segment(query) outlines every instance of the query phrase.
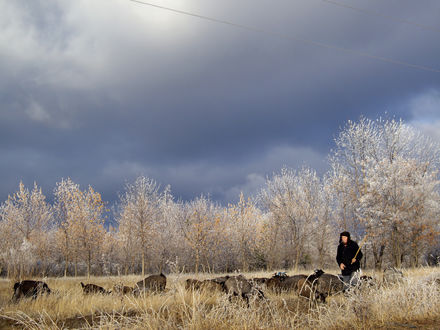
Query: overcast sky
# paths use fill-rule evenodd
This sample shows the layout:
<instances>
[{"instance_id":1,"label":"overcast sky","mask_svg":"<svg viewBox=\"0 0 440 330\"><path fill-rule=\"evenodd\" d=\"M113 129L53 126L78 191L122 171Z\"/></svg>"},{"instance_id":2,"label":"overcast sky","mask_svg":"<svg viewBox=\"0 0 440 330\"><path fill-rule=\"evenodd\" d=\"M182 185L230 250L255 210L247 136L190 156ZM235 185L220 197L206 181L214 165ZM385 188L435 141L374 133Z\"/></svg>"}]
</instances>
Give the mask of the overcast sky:
<instances>
[{"instance_id":1,"label":"overcast sky","mask_svg":"<svg viewBox=\"0 0 440 330\"><path fill-rule=\"evenodd\" d=\"M203 193L224 204L235 200L241 190L253 195L265 181L265 177L285 166L297 168L307 164L322 173L327 169L326 157L333 145L333 140L347 120L358 120L361 115L373 119L383 116L402 118L440 141L440 0L334 0L351 8L320 0L150 0L155 4L259 29L266 32L257 32L160 9L127 0L0 0L0 202L16 191L21 180L30 188L35 180L50 200L57 181L69 177L84 188L91 184L110 204L139 174L151 177L163 185L170 184L174 196L188 201ZM300 40L306 40L335 47L321 46ZM380 57L391 61L375 59L370 56ZM405 63L423 67L409 67Z\"/></svg>"}]
</instances>

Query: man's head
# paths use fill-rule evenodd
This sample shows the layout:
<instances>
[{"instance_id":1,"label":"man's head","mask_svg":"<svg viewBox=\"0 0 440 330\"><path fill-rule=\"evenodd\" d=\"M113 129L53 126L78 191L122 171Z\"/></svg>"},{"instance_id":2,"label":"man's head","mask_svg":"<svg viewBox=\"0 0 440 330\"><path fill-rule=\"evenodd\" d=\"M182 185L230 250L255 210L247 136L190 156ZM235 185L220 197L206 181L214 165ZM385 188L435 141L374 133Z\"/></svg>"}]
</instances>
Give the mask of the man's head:
<instances>
[{"instance_id":1,"label":"man's head","mask_svg":"<svg viewBox=\"0 0 440 330\"><path fill-rule=\"evenodd\" d=\"M340 243L347 244L350 239L350 233L346 231L345 231L340 234Z\"/></svg>"}]
</instances>

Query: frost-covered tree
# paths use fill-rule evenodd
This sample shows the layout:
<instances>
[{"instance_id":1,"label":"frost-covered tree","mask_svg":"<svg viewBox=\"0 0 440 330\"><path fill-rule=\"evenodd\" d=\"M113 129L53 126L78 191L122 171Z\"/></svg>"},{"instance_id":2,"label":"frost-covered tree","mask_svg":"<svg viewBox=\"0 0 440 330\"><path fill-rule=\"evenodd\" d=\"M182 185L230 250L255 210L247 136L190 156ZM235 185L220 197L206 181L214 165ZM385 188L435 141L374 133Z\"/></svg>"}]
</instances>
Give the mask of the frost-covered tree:
<instances>
[{"instance_id":1,"label":"frost-covered tree","mask_svg":"<svg viewBox=\"0 0 440 330\"><path fill-rule=\"evenodd\" d=\"M46 202L46 198L35 182L31 191L20 182L18 191L11 196L4 202L0 208L0 220L3 234L10 237L4 237L5 250L10 252L7 256L13 259L19 266L19 275L20 277L26 273L31 275L36 266L36 261L46 262L48 246L49 242L47 238L48 229L52 221L52 215L51 206Z\"/></svg>"},{"instance_id":2,"label":"frost-covered tree","mask_svg":"<svg viewBox=\"0 0 440 330\"><path fill-rule=\"evenodd\" d=\"M438 233L438 218L440 214L440 201L438 191L440 182L437 176L437 171L428 169L416 160L399 157L393 157L392 163L389 158L379 162L373 170L367 174L367 189L360 201L359 215L365 220L367 231L372 239L381 241L383 245L388 247L395 267L400 267L405 255L410 255L413 267L420 264L419 258L430 246Z\"/></svg>"},{"instance_id":3,"label":"frost-covered tree","mask_svg":"<svg viewBox=\"0 0 440 330\"><path fill-rule=\"evenodd\" d=\"M19 213L17 209L8 207L8 210L3 203L0 210L0 249L1 253L0 256L2 264L6 267L7 277L13 277L19 275L19 271L18 267L17 260L19 260L19 252L20 245L23 241L23 240L20 234L13 225L13 221L9 221L15 218L14 212Z\"/></svg>"},{"instance_id":4,"label":"frost-covered tree","mask_svg":"<svg viewBox=\"0 0 440 330\"><path fill-rule=\"evenodd\" d=\"M434 179L439 163L439 146L402 121L380 119L375 121L363 118L358 122L349 122L340 133L336 140L336 147L329 157L332 170L332 185L337 197L337 214L339 214L340 226L344 229L352 231L358 237L368 234L374 258L375 267L380 269L387 248L391 250L395 264L400 264L402 257L400 232L406 230L404 225L394 221L392 226L380 227L385 223L390 223L390 218L396 219L397 205L397 191L406 187L406 191L402 193L401 198L408 198L405 194L409 194L407 178L401 175L409 175L408 168L413 167L414 173L419 173L423 176L427 175ZM412 183L416 186L428 184L426 188L430 191L429 184L423 180L418 183ZM419 209L413 202L411 210ZM394 187L394 194L390 189ZM413 218L412 223L418 221Z\"/></svg>"},{"instance_id":5,"label":"frost-covered tree","mask_svg":"<svg viewBox=\"0 0 440 330\"><path fill-rule=\"evenodd\" d=\"M222 229L222 212L219 207L212 202L209 198L202 196L192 201L185 204L180 219L180 227L187 243L190 247L194 258L194 269L195 273L199 273L200 265L206 271L212 270L212 264L210 258L214 257L218 251L218 246L222 239L221 231Z\"/></svg>"},{"instance_id":6,"label":"frost-covered tree","mask_svg":"<svg viewBox=\"0 0 440 330\"><path fill-rule=\"evenodd\" d=\"M70 179L63 180L57 186L55 190L55 206L58 224L57 236L58 240L58 247L64 256L65 262L65 267L64 274L67 275L67 268L71 259L73 259L75 276L78 274L78 262L82 261L86 264L87 270L87 275L90 276L93 259L99 257L99 251L102 245L103 238L105 233L103 225L104 221L103 215L105 202L102 199L101 195L90 186L86 190L82 191L79 186Z\"/></svg>"},{"instance_id":7,"label":"frost-covered tree","mask_svg":"<svg viewBox=\"0 0 440 330\"><path fill-rule=\"evenodd\" d=\"M297 269L300 263L309 263L311 257L309 253L305 253L306 250L310 250L312 239L318 218L318 209L320 205L320 180L315 171L305 167L298 172L284 167L281 172L268 179L260 197L264 205L270 213L275 224L274 228L278 233L273 239L282 239L284 245L289 247L290 252L288 258L293 261L294 268Z\"/></svg>"},{"instance_id":8,"label":"frost-covered tree","mask_svg":"<svg viewBox=\"0 0 440 330\"><path fill-rule=\"evenodd\" d=\"M155 265L155 271L161 271L167 267L171 270L170 267L174 271L180 271L184 268L182 262L185 258L185 243L183 235L180 229L179 219L182 212L182 203L175 202L170 191L170 187L166 187L164 190L163 195L159 204L159 209L158 220L153 224L154 240L155 243L152 247L150 257Z\"/></svg>"},{"instance_id":9,"label":"frost-covered tree","mask_svg":"<svg viewBox=\"0 0 440 330\"><path fill-rule=\"evenodd\" d=\"M330 260L330 266L334 261L333 254L336 252L336 245L333 238L337 236L335 232L335 221L334 210L335 212L334 204L335 198L332 183L328 176L325 176L321 181L317 193L318 203L316 207L317 214L315 224L314 222L313 238L317 254L316 262L320 268L324 268Z\"/></svg>"},{"instance_id":10,"label":"frost-covered tree","mask_svg":"<svg viewBox=\"0 0 440 330\"><path fill-rule=\"evenodd\" d=\"M70 178L65 179L57 183L54 192L54 210L56 225L56 245L58 250L62 255L64 259L64 275L66 278L69 265L73 258L74 246L72 227L72 222L75 220L71 217L75 214L71 210L74 204L75 196L80 190L79 185L74 183Z\"/></svg>"},{"instance_id":11,"label":"frost-covered tree","mask_svg":"<svg viewBox=\"0 0 440 330\"><path fill-rule=\"evenodd\" d=\"M121 213L116 213L116 219L118 223L117 242L120 253L120 258L122 270L125 275L135 272L135 265L139 252L137 241L137 236L135 232L136 227L133 221L128 221L130 219L124 218L124 214L121 209Z\"/></svg>"},{"instance_id":12,"label":"frost-covered tree","mask_svg":"<svg viewBox=\"0 0 440 330\"><path fill-rule=\"evenodd\" d=\"M118 242L117 229L110 225L108 230L105 232L101 250L99 252L99 263L100 273L104 275L109 275L116 274L120 275L120 260L120 252Z\"/></svg>"},{"instance_id":13,"label":"frost-covered tree","mask_svg":"<svg viewBox=\"0 0 440 330\"><path fill-rule=\"evenodd\" d=\"M281 263L283 252L281 248L275 248L281 244L277 244L277 237L279 236L280 226L277 222L275 222L270 212L262 213L260 220L257 222L255 232L256 230L255 245L254 256L256 268L271 270L278 267Z\"/></svg>"},{"instance_id":14,"label":"frost-covered tree","mask_svg":"<svg viewBox=\"0 0 440 330\"><path fill-rule=\"evenodd\" d=\"M356 211L359 206L359 200L365 192L366 185L365 178L371 161L379 161L380 130L374 121L363 118L358 122L349 121L339 134L335 141L336 147L329 156L329 160L332 173L332 183L337 199L338 207L337 211L340 227L351 232L356 236L361 236L363 233L362 227L356 215Z\"/></svg>"},{"instance_id":15,"label":"frost-covered tree","mask_svg":"<svg viewBox=\"0 0 440 330\"><path fill-rule=\"evenodd\" d=\"M72 214L71 230L73 238L76 244L80 259L87 264L87 276L90 277L92 264L93 260L100 257L100 252L105 234L103 213L105 204L100 194L94 190L90 185L87 190L77 192L74 199L73 207L70 211Z\"/></svg>"},{"instance_id":16,"label":"frost-covered tree","mask_svg":"<svg viewBox=\"0 0 440 330\"><path fill-rule=\"evenodd\" d=\"M160 214L160 205L161 201L164 197L164 193L159 192L159 186L156 181L143 176L139 176L134 183L126 185L125 194L120 196L119 209L120 211L117 220L119 224L119 229L123 234L123 238L125 246L134 248L132 252L137 253L141 256L142 272L143 277L145 274L145 264L148 251L154 243L154 224L159 220Z\"/></svg>"},{"instance_id":17,"label":"frost-covered tree","mask_svg":"<svg viewBox=\"0 0 440 330\"><path fill-rule=\"evenodd\" d=\"M239 260L241 270L247 272L252 261L253 257L252 255L255 249L257 224L261 217L261 211L256 206L254 201L250 198L246 200L243 193L241 192L239 197L239 201L235 204L230 204L227 210L228 220L227 228L230 233L226 235L233 243L234 251Z\"/></svg>"}]
</instances>

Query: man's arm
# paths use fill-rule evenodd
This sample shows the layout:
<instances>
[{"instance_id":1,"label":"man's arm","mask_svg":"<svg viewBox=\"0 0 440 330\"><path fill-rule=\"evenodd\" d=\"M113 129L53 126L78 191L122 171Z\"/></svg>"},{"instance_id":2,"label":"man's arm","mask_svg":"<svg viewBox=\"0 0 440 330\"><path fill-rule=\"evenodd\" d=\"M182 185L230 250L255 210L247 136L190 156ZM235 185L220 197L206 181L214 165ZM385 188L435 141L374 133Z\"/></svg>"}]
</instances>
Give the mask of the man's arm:
<instances>
[{"instance_id":1,"label":"man's arm","mask_svg":"<svg viewBox=\"0 0 440 330\"><path fill-rule=\"evenodd\" d=\"M342 252L340 246L338 246L337 251L336 262L337 260L338 266L340 266L343 261L342 258Z\"/></svg>"},{"instance_id":2,"label":"man's arm","mask_svg":"<svg viewBox=\"0 0 440 330\"><path fill-rule=\"evenodd\" d=\"M336 260L340 269L343 270L347 267L346 266L343 262L342 252L342 248L339 244L337 251L337 253Z\"/></svg>"}]
</instances>

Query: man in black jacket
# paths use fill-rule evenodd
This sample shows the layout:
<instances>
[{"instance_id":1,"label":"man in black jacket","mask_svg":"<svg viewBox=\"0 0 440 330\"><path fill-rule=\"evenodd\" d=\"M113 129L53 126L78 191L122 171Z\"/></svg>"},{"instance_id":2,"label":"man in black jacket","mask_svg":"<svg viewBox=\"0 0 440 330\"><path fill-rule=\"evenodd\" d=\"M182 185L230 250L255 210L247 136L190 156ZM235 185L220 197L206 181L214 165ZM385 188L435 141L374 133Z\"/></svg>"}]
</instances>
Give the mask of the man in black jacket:
<instances>
[{"instance_id":1,"label":"man in black jacket","mask_svg":"<svg viewBox=\"0 0 440 330\"><path fill-rule=\"evenodd\" d=\"M360 268L360 261L363 255L359 248L358 244L354 241L351 240L349 232L344 231L340 235L339 245L338 246L336 259L339 266L342 272L342 279L346 285L346 289L348 288L348 284L350 283L354 273Z\"/></svg>"}]
</instances>

